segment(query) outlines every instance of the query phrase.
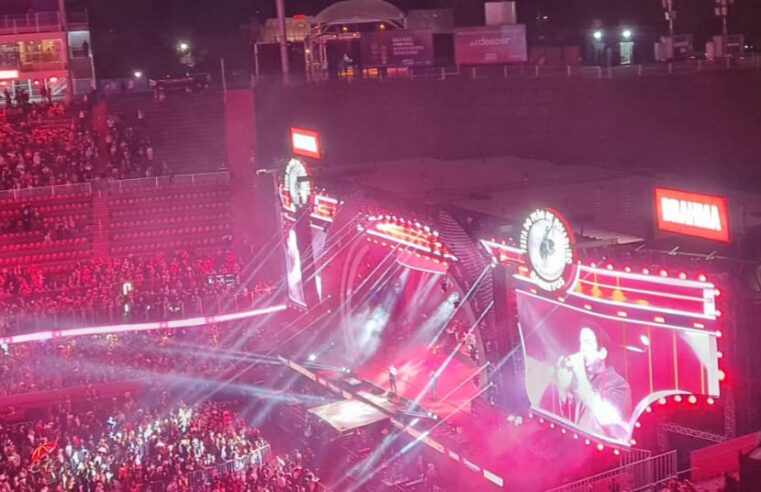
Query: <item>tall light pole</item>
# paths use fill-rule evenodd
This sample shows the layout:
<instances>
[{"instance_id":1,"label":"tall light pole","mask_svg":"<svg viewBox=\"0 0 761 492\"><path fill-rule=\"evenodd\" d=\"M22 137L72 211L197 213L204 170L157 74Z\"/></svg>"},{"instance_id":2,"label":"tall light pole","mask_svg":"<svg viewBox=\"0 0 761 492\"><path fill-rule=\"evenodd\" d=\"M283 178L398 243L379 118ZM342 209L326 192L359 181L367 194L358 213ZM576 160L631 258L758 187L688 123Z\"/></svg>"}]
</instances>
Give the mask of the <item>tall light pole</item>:
<instances>
[{"instance_id":1,"label":"tall light pole","mask_svg":"<svg viewBox=\"0 0 761 492\"><path fill-rule=\"evenodd\" d=\"M282 77L283 83L288 84L290 80L289 73L289 64L288 55L286 23L284 0L276 0L276 5L278 20L279 41Z\"/></svg>"},{"instance_id":2,"label":"tall light pole","mask_svg":"<svg viewBox=\"0 0 761 492\"><path fill-rule=\"evenodd\" d=\"M728 20L727 22L729 5L733 4L735 0L716 0L715 15L722 18L722 56L725 57L727 56L728 31Z\"/></svg>"},{"instance_id":3,"label":"tall light pole","mask_svg":"<svg viewBox=\"0 0 761 492\"><path fill-rule=\"evenodd\" d=\"M668 22L669 28L669 36L673 38L674 34L674 20L676 16L677 12L673 7L673 0L662 0L662 5L665 12L665 17Z\"/></svg>"}]
</instances>

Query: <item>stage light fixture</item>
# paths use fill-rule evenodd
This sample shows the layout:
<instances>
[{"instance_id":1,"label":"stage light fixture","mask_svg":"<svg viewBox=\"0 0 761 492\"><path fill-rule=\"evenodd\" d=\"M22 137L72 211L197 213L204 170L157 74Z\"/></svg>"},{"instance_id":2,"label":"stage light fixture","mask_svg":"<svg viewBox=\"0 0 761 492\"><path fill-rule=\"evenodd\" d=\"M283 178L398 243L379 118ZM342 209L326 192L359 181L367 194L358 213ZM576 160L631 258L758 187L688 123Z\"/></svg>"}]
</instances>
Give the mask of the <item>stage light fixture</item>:
<instances>
[{"instance_id":1,"label":"stage light fixture","mask_svg":"<svg viewBox=\"0 0 761 492\"><path fill-rule=\"evenodd\" d=\"M681 395L676 395L674 398L675 402L682 402L682 398Z\"/></svg>"},{"instance_id":2,"label":"stage light fixture","mask_svg":"<svg viewBox=\"0 0 761 492\"><path fill-rule=\"evenodd\" d=\"M309 362L313 362L316 361L317 357L316 354L312 353L313 354L309 354L308 359Z\"/></svg>"},{"instance_id":3,"label":"stage light fixture","mask_svg":"<svg viewBox=\"0 0 761 492\"><path fill-rule=\"evenodd\" d=\"M689 399L688 400L690 404L696 404L697 402L697 397L694 395L690 395Z\"/></svg>"},{"instance_id":4,"label":"stage light fixture","mask_svg":"<svg viewBox=\"0 0 761 492\"><path fill-rule=\"evenodd\" d=\"M707 403L710 405L714 405L715 403L715 402L714 398L710 397L707 398Z\"/></svg>"}]
</instances>

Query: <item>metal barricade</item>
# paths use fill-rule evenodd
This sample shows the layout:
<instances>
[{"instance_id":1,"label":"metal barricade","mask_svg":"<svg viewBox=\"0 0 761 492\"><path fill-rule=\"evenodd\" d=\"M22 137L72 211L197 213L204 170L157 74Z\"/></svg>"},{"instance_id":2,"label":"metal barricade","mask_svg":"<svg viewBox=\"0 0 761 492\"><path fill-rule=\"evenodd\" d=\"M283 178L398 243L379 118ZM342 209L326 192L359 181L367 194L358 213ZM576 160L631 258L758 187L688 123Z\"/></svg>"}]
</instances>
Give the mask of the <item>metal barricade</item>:
<instances>
[{"instance_id":1,"label":"metal barricade","mask_svg":"<svg viewBox=\"0 0 761 492\"><path fill-rule=\"evenodd\" d=\"M581 480L548 490L547 492L574 492L607 491L614 483L622 490L627 490L633 492L644 492L655 485L666 482L677 477L677 463L676 450L669 452L613 469Z\"/></svg>"}]
</instances>

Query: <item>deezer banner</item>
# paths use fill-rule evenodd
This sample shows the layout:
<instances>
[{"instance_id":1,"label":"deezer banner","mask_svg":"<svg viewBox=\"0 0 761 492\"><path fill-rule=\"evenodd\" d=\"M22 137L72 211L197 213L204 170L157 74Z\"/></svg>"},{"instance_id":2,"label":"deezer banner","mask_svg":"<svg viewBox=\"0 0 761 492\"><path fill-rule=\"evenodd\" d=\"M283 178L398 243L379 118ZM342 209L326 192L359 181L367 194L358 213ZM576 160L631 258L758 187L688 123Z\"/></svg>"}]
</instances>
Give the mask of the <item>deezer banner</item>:
<instances>
[{"instance_id":1,"label":"deezer banner","mask_svg":"<svg viewBox=\"0 0 761 492\"><path fill-rule=\"evenodd\" d=\"M455 57L457 65L472 65L505 64L523 62L527 62L527 49L525 25L512 25L457 28L454 33Z\"/></svg>"}]
</instances>

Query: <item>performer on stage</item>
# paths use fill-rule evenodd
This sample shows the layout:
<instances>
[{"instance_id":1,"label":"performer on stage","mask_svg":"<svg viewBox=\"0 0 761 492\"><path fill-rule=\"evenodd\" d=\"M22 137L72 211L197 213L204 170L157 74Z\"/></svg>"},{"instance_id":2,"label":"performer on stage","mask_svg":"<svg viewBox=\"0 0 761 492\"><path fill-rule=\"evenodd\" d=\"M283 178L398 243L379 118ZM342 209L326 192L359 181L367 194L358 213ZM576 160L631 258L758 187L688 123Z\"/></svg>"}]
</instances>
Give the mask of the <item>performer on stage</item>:
<instances>
[{"instance_id":1,"label":"performer on stage","mask_svg":"<svg viewBox=\"0 0 761 492\"><path fill-rule=\"evenodd\" d=\"M577 424L582 430L618 439L626 439L630 434L628 427L628 420L631 414L632 397L629 383L611 366L607 365L608 347L607 334L597 326L588 323L579 330L579 352L565 356L561 356L556 366L557 385L561 415Z\"/></svg>"},{"instance_id":2,"label":"performer on stage","mask_svg":"<svg viewBox=\"0 0 761 492\"><path fill-rule=\"evenodd\" d=\"M394 365L390 365L388 370L389 382L389 388L391 394L396 394L397 392L396 378L397 374L397 370Z\"/></svg>"},{"instance_id":3,"label":"performer on stage","mask_svg":"<svg viewBox=\"0 0 761 492\"><path fill-rule=\"evenodd\" d=\"M438 372L437 370L433 370L430 374L430 381L429 385L430 391L430 395L432 399L436 399L437 397Z\"/></svg>"}]
</instances>

